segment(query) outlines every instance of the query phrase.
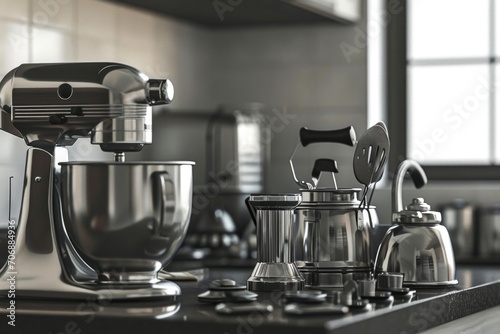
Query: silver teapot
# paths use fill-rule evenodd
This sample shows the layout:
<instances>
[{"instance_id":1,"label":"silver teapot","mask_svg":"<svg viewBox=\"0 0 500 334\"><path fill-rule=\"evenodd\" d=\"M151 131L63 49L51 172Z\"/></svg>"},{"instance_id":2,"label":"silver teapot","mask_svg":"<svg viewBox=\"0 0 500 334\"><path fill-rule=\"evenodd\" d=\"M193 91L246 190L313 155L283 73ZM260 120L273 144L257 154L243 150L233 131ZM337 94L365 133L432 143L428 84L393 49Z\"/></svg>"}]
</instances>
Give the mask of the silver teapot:
<instances>
[{"instance_id":1,"label":"silver teapot","mask_svg":"<svg viewBox=\"0 0 500 334\"><path fill-rule=\"evenodd\" d=\"M399 165L393 185L392 191L393 211L393 226L387 231L379 247L376 259L375 270L376 275L387 272L398 272L404 275L403 286L450 286L459 283L455 278L455 259L451 241L447 228L441 224L441 212L432 211L430 206L421 198L415 198L403 211L402 204L402 186L405 174L409 172L416 187L421 189L427 182L427 177L421 166L413 160L405 160Z\"/></svg>"}]
</instances>

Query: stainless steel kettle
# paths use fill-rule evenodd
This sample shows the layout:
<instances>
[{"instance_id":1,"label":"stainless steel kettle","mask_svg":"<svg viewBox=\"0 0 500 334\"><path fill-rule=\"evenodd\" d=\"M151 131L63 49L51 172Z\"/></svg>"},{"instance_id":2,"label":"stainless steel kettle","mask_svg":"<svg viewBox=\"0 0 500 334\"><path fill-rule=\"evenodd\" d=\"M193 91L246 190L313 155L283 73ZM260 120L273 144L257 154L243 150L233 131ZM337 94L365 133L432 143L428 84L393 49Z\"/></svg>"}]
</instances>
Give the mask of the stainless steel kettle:
<instances>
[{"instance_id":1,"label":"stainless steel kettle","mask_svg":"<svg viewBox=\"0 0 500 334\"><path fill-rule=\"evenodd\" d=\"M421 166L414 160L405 160L399 165L393 185L392 191L393 211L393 226L387 231L379 247L376 259L375 270L376 275L386 272L401 272L404 276L403 286L446 286L458 284L455 278L455 262L453 250L449 234L446 228L441 223L441 213L432 210L423 198L415 198L403 211L402 200L402 187L404 176L409 172L416 187L421 189L427 182L427 177Z\"/></svg>"},{"instance_id":2,"label":"stainless steel kettle","mask_svg":"<svg viewBox=\"0 0 500 334\"><path fill-rule=\"evenodd\" d=\"M295 210L295 218L296 222L293 226L293 240L295 252L295 262L305 281L305 285L324 287L343 287L345 275L353 279L367 279L371 275L373 254L372 245L374 230L378 225L378 218L374 207L362 207L359 197L360 188L338 188L334 174L338 172L335 161L327 159L317 159L312 172L312 183L297 180L293 166L293 157L298 145L306 146L313 143L325 142L338 143L350 146L355 146L356 138L353 126L338 130L324 131L309 130L303 127L299 134L299 142L290 159L291 170L295 181L301 188L302 201ZM319 188L318 183L322 172L328 172L332 175L334 187Z\"/></svg>"}]
</instances>

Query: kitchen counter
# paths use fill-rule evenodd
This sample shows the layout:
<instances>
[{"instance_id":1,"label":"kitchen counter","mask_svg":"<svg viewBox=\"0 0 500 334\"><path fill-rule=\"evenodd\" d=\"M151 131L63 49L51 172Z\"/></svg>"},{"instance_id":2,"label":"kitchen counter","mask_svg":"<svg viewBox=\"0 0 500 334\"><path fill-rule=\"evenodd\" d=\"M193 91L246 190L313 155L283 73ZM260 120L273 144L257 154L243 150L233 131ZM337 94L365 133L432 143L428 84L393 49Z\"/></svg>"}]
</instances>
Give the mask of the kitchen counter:
<instances>
[{"instance_id":1,"label":"kitchen counter","mask_svg":"<svg viewBox=\"0 0 500 334\"><path fill-rule=\"evenodd\" d=\"M7 299L1 299L0 333L93 333L164 333L208 333L235 334L274 333L280 330L286 330L288 334L297 333L359 333L363 332L392 333L413 333L425 330L495 306L500 305L500 268L489 266L461 266L457 272L458 286L451 289L433 289L417 290L412 299L396 298L392 306L377 305L372 311L355 311L342 316L293 316L285 314L277 293L259 293L259 301L274 305L274 311L267 315L256 312L246 315L221 315L215 312L214 305L197 302L197 295L207 289L209 283L214 279L231 278L243 285L251 272L249 268L236 268L226 269L216 268L202 270L203 278L197 282L177 281L182 290L182 295L179 301L149 301L118 303L97 303L91 300L79 301L16 300L16 327L9 326L6 315Z\"/></svg>"}]
</instances>

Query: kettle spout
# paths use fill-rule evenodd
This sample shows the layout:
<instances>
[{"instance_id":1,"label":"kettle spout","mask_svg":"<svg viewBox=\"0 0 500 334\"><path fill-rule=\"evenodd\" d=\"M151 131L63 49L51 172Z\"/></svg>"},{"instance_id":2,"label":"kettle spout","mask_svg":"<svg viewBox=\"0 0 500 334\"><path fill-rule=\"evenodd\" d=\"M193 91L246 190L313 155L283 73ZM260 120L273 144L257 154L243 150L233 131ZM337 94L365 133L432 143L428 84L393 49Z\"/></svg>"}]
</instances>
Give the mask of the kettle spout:
<instances>
[{"instance_id":1,"label":"kettle spout","mask_svg":"<svg viewBox=\"0 0 500 334\"><path fill-rule=\"evenodd\" d=\"M411 177L416 188L422 188L427 182L427 177L424 171L417 161L407 159L401 163L398 167L393 183L392 188L392 200L393 212L397 213L403 210L402 199L402 189L404 178L407 172L409 173Z\"/></svg>"}]
</instances>

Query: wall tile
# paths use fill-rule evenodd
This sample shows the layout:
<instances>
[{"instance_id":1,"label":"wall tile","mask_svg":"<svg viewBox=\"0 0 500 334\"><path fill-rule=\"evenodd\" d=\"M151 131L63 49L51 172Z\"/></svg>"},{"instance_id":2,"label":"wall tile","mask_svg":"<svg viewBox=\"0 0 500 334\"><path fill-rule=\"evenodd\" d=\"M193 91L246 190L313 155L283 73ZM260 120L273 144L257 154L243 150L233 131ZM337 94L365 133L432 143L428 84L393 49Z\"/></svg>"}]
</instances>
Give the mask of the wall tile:
<instances>
[{"instance_id":1,"label":"wall tile","mask_svg":"<svg viewBox=\"0 0 500 334\"><path fill-rule=\"evenodd\" d=\"M310 85L313 79L310 68L298 66L292 67L256 66L240 66L236 67L229 67L221 69L214 75L216 82L214 86L214 97L224 103L261 102L265 104L269 107L294 106L309 106L314 105L311 92L315 88Z\"/></svg>"},{"instance_id":2,"label":"wall tile","mask_svg":"<svg viewBox=\"0 0 500 334\"><path fill-rule=\"evenodd\" d=\"M318 107L366 107L367 103L367 79L366 66L359 66L355 65L347 66L343 64L331 64L326 66L319 66L314 68L313 73L313 80L312 87L315 87L312 91L313 99Z\"/></svg>"},{"instance_id":3,"label":"wall tile","mask_svg":"<svg viewBox=\"0 0 500 334\"><path fill-rule=\"evenodd\" d=\"M0 52L0 75L2 76L15 67L22 63L28 62L29 58L29 40L28 27L27 23L23 23L18 21L8 20L0 20L0 45L2 45L2 52Z\"/></svg>"},{"instance_id":4,"label":"wall tile","mask_svg":"<svg viewBox=\"0 0 500 334\"><path fill-rule=\"evenodd\" d=\"M325 65L328 64L337 64L338 66L365 65L367 54L367 46L365 32L365 28L358 25L330 25L328 24L315 26L314 33L311 38L312 47L314 51L313 61L317 64Z\"/></svg>"},{"instance_id":5,"label":"wall tile","mask_svg":"<svg viewBox=\"0 0 500 334\"><path fill-rule=\"evenodd\" d=\"M113 61L116 57L116 49L114 45L107 40L84 35L80 35L76 41L76 55L77 61L101 61L106 62Z\"/></svg>"},{"instance_id":6,"label":"wall tile","mask_svg":"<svg viewBox=\"0 0 500 334\"><path fill-rule=\"evenodd\" d=\"M314 34L314 30L302 25L301 26L275 27L271 28L267 27L248 28L218 31L214 32L217 58L221 66L235 65L240 66L250 65L251 66L262 65L266 66L277 65L297 65L308 64L313 57L312 38Z\"/></svg>"},{"instance_id":7,"label":"wall tile","mask_svg":"<svg viewBox=\"0 0 500 334\"><path fill-rule=\"evenodd\" d=\"M0 18L13 19L24 21L28 21L29 13L29 4L30 0L14 0L16 1L8 0L0 0Z\"/></svg>"},{"instance_id":8,"label":"wall tile","mask_svg":"<svg viewBox=\"0 0 500 334\"><path fill-rule=\"evenodd\" d=\"M30 14L30 19L36 29L43 29L49 27L63 29L71 32L74 28L75 16L74 5L76 5L76 0L32 0L32 10Z\"/></svg>"},{"instance_id":9,"label":"wall tile","mask_svg":"<svg viewBox=\"0 0 500 334\"><path fill-rule=\"evenodd\" d=\"M154 15L145 12L134 10L128 7L117 7L117 27L116 44L117 50L116 54L117 60L141 69L151 65L155 61L152 52L154 45L154 38L156 33L155 28L155 19Z\"/></svg>"},{"instance_id":10,"label":"wall tile","mask_svg":"<svg viewBox=\"0 0 500 334\"><path fill-rule=\"evenodd\" d=\"M113 44L117 35L117 6L111 3L100 1L79 0L75 3L77 16L76 25L76 31L79 37L82 36L91 37L98 39L106 40L109 44Z\"/></svg>"},{"instance_id":11,"label":"wall tile","mask_svg":"<svg viewBox=\"0 0 500 334\"><path fill-rule=\"evenodd\" d=\"M76 57L74 44L74 40L71 34L68 34L66 31L52 28L33 28L32 51L32 62L53 62L76 61Z\"/></svg>"}]
</instances>

